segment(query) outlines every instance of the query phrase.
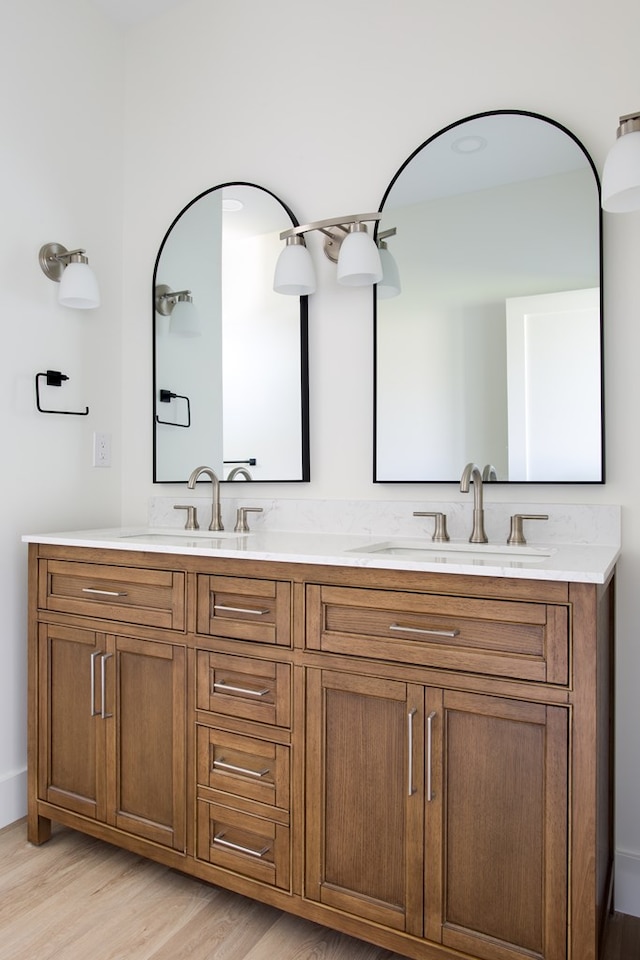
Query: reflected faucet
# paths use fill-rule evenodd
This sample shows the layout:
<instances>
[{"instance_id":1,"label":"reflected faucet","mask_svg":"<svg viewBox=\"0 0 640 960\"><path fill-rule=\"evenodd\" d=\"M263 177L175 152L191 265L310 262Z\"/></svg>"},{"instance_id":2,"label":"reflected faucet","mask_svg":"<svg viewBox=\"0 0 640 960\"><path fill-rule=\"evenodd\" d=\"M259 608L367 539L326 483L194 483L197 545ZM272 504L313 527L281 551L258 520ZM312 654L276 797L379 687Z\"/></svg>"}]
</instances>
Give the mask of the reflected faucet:
<instances>
[{"instance_id":1,"label":"reflected faucet","mask_svg":"<svg viewBox=\"0 0 640 960\"><path fill-rule=\"evenodd\" d=\"M473 480L474 490L473 529L468 541L474 543L487 543L488 539L484 527L483 490L483 485L482 476L478 467L475 463L471 462L464 467L460 483L460 491L464 493L469 493L469 482Z\"/></svg>"},{"instance_id":2,"label":"reflected faucet","mask_svg":"<svg viewBox=\"0 0 640 960\"><path fill-rule=\"evenodd\" d=\"M206 466L198 466L192 473L188 481L188 489L194 489L197 481L201 474L205 474L210 478L212 485L212 513L211 522L208 529L211 531L220 531L224 530L221 515L220 490L220 482L217 476L213 470Z\"/></svg>"},{"instance_id":3,"label":"reflected faucet","mask_svg":"<svg viewBox=\"0 0 640 960\"><path fill-rule=\"evenodd\" d=\"M242 466L237 466L232 469L229 473L227 477L227 481L233 481L237 477L241 475L248 481L252 481L253 479L248 469Z\"/></svg>"}]
</instances>

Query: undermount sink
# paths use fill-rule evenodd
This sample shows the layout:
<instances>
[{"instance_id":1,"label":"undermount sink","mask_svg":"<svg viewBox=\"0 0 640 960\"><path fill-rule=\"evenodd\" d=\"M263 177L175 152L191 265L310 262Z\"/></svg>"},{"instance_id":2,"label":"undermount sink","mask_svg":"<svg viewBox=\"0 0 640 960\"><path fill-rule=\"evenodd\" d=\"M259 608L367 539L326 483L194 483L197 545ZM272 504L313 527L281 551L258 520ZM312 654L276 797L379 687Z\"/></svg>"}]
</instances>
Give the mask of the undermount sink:
<instances>
[{"instance_id":1,"label":"undermount sink","mask_svg":"<svg viewBox=\"0 0 640 960\"><path fill-rule=\"evenodd\" d=\"M503 546L492 544L476 544L468 542L445 542L421 541L397 539L374 543L348 551L354 553L440 562L469 562L489 564L527 564L540 562L552 556L556 551L550 548L527 546Z\"/></svg>"},{"instance_id":2,"label":"undermount sink","mask_svg":"<svg viewBox=\"0 0 640 960\"><path fill-rule=\"evenodd\" d=\"M119 539L129 540L137 542L160 541L164 543L173 543L177 542L183 544L188 540L195 541L195 545L206 546L210 545L212 541L227 541L245 538L248 534L232 531L191 530L170 528L171 529L157 529L120 534Z\"/></svg>"}]
</instances>

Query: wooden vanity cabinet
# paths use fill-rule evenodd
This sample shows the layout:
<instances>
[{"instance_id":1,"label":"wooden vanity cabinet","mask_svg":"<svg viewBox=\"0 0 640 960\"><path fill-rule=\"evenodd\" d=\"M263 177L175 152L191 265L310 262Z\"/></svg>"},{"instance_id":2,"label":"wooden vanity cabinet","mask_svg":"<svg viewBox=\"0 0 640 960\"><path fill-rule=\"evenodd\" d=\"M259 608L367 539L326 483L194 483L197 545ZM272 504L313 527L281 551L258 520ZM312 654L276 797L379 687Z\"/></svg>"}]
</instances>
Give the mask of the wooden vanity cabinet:
<instances>
[{"instance_id":1,"label":"wooden vanity cabinet","mask_svg":"<svg viewBox=\"0 0 640 960\"><path fill-rule=\"evenodd\" d=\"M611 709L613 626L613 578L606 586L87 549L33 543L30 548L29 671L29 839L46 841L52 819L89 832L198 877L418 960L597 960L612 880Z\"/></svg>"}]
</instances>

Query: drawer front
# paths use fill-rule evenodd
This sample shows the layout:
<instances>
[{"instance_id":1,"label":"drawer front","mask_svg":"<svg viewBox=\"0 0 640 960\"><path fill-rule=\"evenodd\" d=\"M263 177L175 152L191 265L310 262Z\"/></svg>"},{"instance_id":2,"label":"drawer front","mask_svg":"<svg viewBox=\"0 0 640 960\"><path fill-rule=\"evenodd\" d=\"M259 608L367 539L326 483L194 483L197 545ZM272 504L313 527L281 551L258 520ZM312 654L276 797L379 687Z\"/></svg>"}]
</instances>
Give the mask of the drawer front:
<instances>
[{"instance_id":1,"label":"drawer front","mask_svg":"<svg viewBox=\"0 0 640 960\"><path fill-rule=\"evenodd\" d=\"M289 830L287 826L216 804L199 800L197 810L197 854L200 859L282 889L289 889L290 865Z\"/></svg>"},{"instance_id":2,"label":"drawer front","mask_svg":"<svg viewBox=\"0 0 640 960\"><path fill-rule=\"evenodd\" d=\"M310 585L307 589L307 645L311 648L342 654L565 685L569 679L569 611L567 606L546 603L472 598Z\"/></svg>"},{"instance_id":3,"label":"drawer front","mask_svg":"<svg viewBox=\"0 0 640 960\"><path fill-rule=\"evenodd\" d=\"M289 728L291 714L290 665L246 657L213 653L206 651L197 651L197 709Z\"/></svg>"},{"instance_id":4,"label":"drawer front","mask_svg":"<svg viewBox=\"0 0 640 960\"><path fill-rule=\"evenodd\" d=\"M289 747L203 726L197 726L197 775L198 785L286 810L289 808Z\"/></svg>"},{"instance_id":5,"label":"drawer front","mask_svg":"<svg viewBox=\"0 0 640 960\"><path fill-rule=\"evenodd\" d=\"M198 600L197 615L197 633L271 644L291 645L291 592L290 583L250 578L199 575L197 591Z\"/></svg>"},{"instance_id":6,"label":"drawer front","mask_svg":"<svg viewBox=\"0 0 640 960\"><path fill-rule=\"evenodd\" d=\"M39 570L39 606L43 609L77 615L177 630L185 630L185 574L181 572L52 560L41 560Z\"/></svg>"}]
</instances>

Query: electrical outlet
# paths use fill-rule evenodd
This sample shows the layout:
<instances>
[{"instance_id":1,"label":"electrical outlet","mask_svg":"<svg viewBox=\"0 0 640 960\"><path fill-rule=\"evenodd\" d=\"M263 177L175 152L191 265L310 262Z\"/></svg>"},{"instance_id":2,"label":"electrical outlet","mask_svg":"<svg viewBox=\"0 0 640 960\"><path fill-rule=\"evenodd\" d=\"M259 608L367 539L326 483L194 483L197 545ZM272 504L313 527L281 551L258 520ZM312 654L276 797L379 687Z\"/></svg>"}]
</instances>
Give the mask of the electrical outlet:
<instances>
[{"instance_id":1,"label":"electrical outlet","mask_svg":"<svg viewBox=\"0 0 640 960\"><path fill-rule=\"evenodd\" d=\"M94 432L93 437L93 467L111 467L111 435L107 433L100 433Z\"/></svg>"}]
</instances>

